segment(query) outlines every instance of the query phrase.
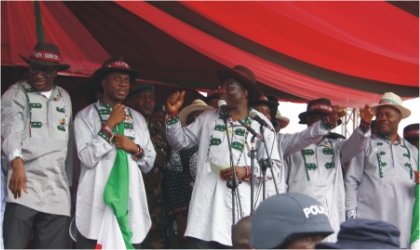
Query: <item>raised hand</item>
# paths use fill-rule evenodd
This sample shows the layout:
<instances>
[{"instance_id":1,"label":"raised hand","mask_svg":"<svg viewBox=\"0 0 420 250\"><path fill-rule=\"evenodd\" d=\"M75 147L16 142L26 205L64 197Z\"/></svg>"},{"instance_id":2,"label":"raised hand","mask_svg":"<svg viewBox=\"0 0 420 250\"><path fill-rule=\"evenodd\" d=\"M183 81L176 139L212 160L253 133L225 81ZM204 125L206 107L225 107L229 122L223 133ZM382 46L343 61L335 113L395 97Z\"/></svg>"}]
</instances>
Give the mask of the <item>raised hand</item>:
<instances>
[{"instance_id":1,"label":"raised hand","mask_svg":"<svg viewBox=\"0 0 420 250\"><path fill-rule=\"evenodd\" d=\"M115 105L106 123L104 124L107 126L112 130L114 127L122 122L126 119L126 114L124 109L126 105L118 104L116 105Z\"/></svg>"},{"instance_id":2,"label":"raised hand","mask_svg":"<svg viewBox=\"0 0 420 250\"><path fill-rule=\"evenodd\" d=\"M346 113L345 109L338 105L334 105L336 106L333 106L333 110L332 111L328 116L329 121L334 122L338 121L339 119L345 115L346 115Z\"/></svg>"},{"instance_id":3,"label":"raised hand","mask_svg":"<svg viewBox=\"0 0 420 250\"><path fill-rule=\"evenodd\" d=\"M363 122L370 124L372 121L372 120L375 115L370 106L366 104L363 108L361 106L360 109L360 116Z\"/></svg>"},{"instance_id":4,"label":"raised hand","mask_svg":"<svg viewBox=\"0 0 420 250\"><path fill-rule=\"evenodd\" d=\"M8 186L11 191L12 192L15 199L20 198L22 190L26 193L28 194L27 188L26 185L26 173L25 171L23 162L21 158L17 158L11 161L13 172L10 179L9 186Z\"/></svg>"},{"instance_id":5,"label":"raised hand","mask_svg":"<svg viewBox=\"0 0 420 250\"><path fill-rule=\"evenodd\" d=\"M185 91L180 92L178 91L172 94L168 97L166 102L168 111L169 114L173 113L177 113L181 107L184 101Z\"/></svg>"}]
</instances>

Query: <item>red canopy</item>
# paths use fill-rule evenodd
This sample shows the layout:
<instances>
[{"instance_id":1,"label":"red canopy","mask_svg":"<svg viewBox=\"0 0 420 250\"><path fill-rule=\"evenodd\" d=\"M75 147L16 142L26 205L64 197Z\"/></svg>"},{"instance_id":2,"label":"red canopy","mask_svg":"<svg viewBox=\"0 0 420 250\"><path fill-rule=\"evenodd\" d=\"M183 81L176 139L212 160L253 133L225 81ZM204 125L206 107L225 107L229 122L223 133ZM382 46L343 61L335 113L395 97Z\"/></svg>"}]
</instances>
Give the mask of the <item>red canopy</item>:
<instances>
[{"instance_id":1,"label":"red canopy","mask_svg":"<svg viewBox=\"0 0 420 250\"><path fill-rule=\"evenodd\" d=\"M311 2L117 2L40 2L42 19L46 41L54 43L60 47L64 61L72 66L67 74L91 75L105 59L111 56L122 55L132 68L141 70L143 79L154 80L199 89L207 89L216 83L215 70L241 64L248 67L255 73L260 87L267 94L273 94L281 98L290 100L313 99L323 97L331 99L333 103L349 107L357 107L366 103L376 103L384 91L391 91L405 98L418 96L419 78L419 35L418 2ZM2 1L2 65L26 65L17 54L28 55L36 42L35 20L32 2L6 2ZM408 6L410 13L401 8ZM414 6L418 12L410 10Z\"/></svg>"},{"instance_id":2,"label":"red canopy","mask_svg":"<svg viewBox=\"0 0 420 250\"><path fill-rule=\"evenodd\" d=\"M110 57L108 53L104 50L83 25L62 2L44 1L46 2L39 2L42 15L42 22L46 42L56 44L60 49L62 63L66 63L71 65L70 69L66 72L60 72L61 74L68 75L89 76L98 68L102 65L102 62ZM37 37L35 25L34 2L2 2L2 39L1 66L27 66L27 63L20 58L19 54L28 57L32 51L37 41Z\"/></svg>"}]
</instances>

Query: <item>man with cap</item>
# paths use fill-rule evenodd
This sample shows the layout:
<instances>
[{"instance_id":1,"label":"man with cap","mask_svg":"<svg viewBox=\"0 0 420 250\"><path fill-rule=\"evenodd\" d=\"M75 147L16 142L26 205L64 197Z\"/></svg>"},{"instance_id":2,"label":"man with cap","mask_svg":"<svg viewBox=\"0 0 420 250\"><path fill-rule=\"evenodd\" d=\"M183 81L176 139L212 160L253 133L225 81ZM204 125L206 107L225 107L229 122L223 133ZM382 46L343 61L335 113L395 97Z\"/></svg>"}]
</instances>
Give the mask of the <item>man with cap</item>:
<instances>
[{"instance_id":1,"label":"man with cap","mask_svg":"<svg viewBox=\"0 0 420 250\"><path fill-rule=\"evenodd\" d=\"M146 190L147 200L150 215L152 222L152 226L146 238L142 243L142 248L151 249L157 249L168 248L168 244L166 234L168 223L166 212L166 203L163 194L162 185L164 172L167 167L168 156L171 150L166 139L165 127L156 121L152 120L152 115L156 107L155 102L154 84L147 83L140 83L133 86L126 100L126 104L130 107L142 114L146 121L150 135L150 138L156 152L156 158L154 162L153 169L147 173L143 173L143 178Z\"/></svg>"},{"instance_id":2,"label":"man with cap","mask_svg":"<svg viewBox=\"0 0 420 250\"><path fill-rule=\"evenodd\" d=\"M308 195L297 193L285 193L270 197L259 205L253 216L251 224L250 246L255 248L264 249L314 249L316 243L320 242L324 238L334 232L329 221L327 211L318 201Z\"/></svg>"},{"instance_id":3,"label":"man with cap","mask_svg":"<svg viewBox=\"0 0 420 250\"><path fill-rule=\"evenodd\" d=\"M176 152L172 152L170 163L164 173L163 191L167 202L168 217L170 221L169 231L168 229L170 244L171 248L187 248L186 238L184 236L186 228L188 215L188 207L190 202L195 180L197 169L197 158L198 146L195 146L189 149ZM179 115L180 122L182 127L188 126L192 123L205 111L211 109L205 102L199 99L195 99L192 104L182 109Z\"/></svg>"},{"instance_id":4,"label":"man with cap","mask_svg":"<svg viewBox=\"0 0 420 250\"><path fill-rule=\"evenodd\" d=\"M400 243L399 239L400 235L400 230L391 224L383 221L366 219L354 219L343 222L340 226L340 230L337 237L337 242L333 243L327 242L323 242L316 244L315 248L318 249L400 249Z\"/></svg>"},{"instance_id":5,"label":"man with cap","mask_svg":"<svg viewBox=\"0 0 420 250\"><path fill-rule=\"evenodd\" d=\"M3 142L2 149L7 158L5 169L7 170L8 184L7 204L4 216L4 248L26 248L31 231L33 228L35 240L35 248L66 248L67 231L70 220L70 203L69 181L72 177L72 149L73 145L72 106L69 94L62 88L55 85L54 81L58 71L68 70L69 65L61 63L60 49L55 45L41 42L34 47L33 51L29 57L19 56L29 64L29 79L20 81L14 84L4 93L1 104L1 133Z\"/></svg>"},{"instance_id":6,"label":"man with cap","mask_svg":"<svg viewBox=\"0 0 420 250\"><path fill-rule=\"evenodd\" d=\"M344 194L345 196L342 165L349 161L366 147L370 134L370 123L374 115L369 106L360 109L361 124L352 134L348 140L332 136L327 135L310 145L295 153L285 155L288 168L287 185L288 183L288 192L304 193L318 200L327 211L333 229L338 232L340 224L345 220L345 203ZM332 107L329 99L321 98L308 102L307 111L299 114L300 124L306 124L310 126L315 122L321 121L326 126L336 127L336 123L330 123L328 117L334 108L341 108L338 106ZM328 241L335 242L336 238L336 232L324 240Z\"/></svg>"},{"instance_id":7,"label":"man with cap","mask_svg":"<svg viewBox=\"0 0 420 250\"><path fill-rule=\"evenodd\" d=\"M418 149L403 138L398 135L398 126L401 120L408 117L411 113L410 109L405 108L402 104L401 98L392 92L388 92L383 95L378 105L371 107L375 113L378 131L377 134L371 136L367 147L354 158L350 163L345 176L346 198L346 210L347 218L365 218L384 221L392 224L401 230L400 245L401 249L409 247L413 204L415 199L414 195L415 179L413 170L418 166Z\"/></svg>"},{"instance_id":8,"label":"man with cap","mask_svg":"<svg viewBox=\"0 0 420 250\"><path fill-rule=\"evenodd\" d=\"M279 102L273 102L268 100L268 97L262 94L260 97L260 99L251 103L250 104L251 107L259 112L265 116L273 125L274 128L274 125L272 121L274 117L272 115L273 111L274 113L276 109L277 111L278 103Z\"/></svg>"},{"instance_id":9,"label":"man with cap","mask_svg":"<svg viewBox=\"0 0 420 250\"><path fill-rule=\"evenodd\" d=\"M281 113L279 109L277 109L275 119L276 122L275 127L276 132L279 133L281 129L287 127L290 122L290 119L286 117L281 115Z\"/></svg>"},{"instance_id":10,"label":"man with cap","mask_svg":"<svg viewBox=\"0 0 420 250\"><path fill-rule=\"evenodd\" d=\"M101 67L93 73L91 81L97 92L103 94L102 98L82 110L76 115L74 127L78 156L81 163L81 171L77 198L75 222L78 233L76 237L77 241L77 248L95 248L101 231L109 229L101 226L108 224L104 221L106 213L111 208L105 202L105 193L116 191L108 181L108 177L114 176L115 169L127 169L128 174L125 181L128 194L116 197L117 202L125 196L128 200L127 204L119 204L125 206L128 212L121 216L127 216L126 225L119 224L121 229L127 231L128 242L137 248L144 239L151 225L146 199L146 195L141 172L146 173L152 169L156 154L152 144L146 122L143 116L133 109L126 107L122 103L128 94L130 86L140 72L130 69L129 65L120 57L114 57L105 61ZM118 182L117 178L112 180ZM119 186L123 187L120 182Z\"/></svg>"},{"instance_id":11,"label":"man with cap","mask_svg":"<svg viewBox=\"0 0 420 250\"><path fill-rule=\"evenodd\" d=\"M403 131L404 137L407 141L413 145L418 149L419 147L419 124L417 123L415 124L411 124L405 127Z\"/></svg>"},{"instance_id":12,"label":"man with cap","mask_svg":"<svg viewBox=\"0 0 420 250\"><path fill-rule=\"evenodd\" d=\"M207 104L209 106L213 108L218 108L218 102L220 99L220 95L219 86L216 86L214 87L208 91L207 95L208 96L203 99Z\"/></svg>"},{"instance_id":13,"label":"man with cap","mask_svg":"<svg viewBox=\"0 0 420 250\"><path fill-rule=\"evenodd\" d=\"M164 104L156 104L154 107L154 109L152 114L149 119L155 121L159 123L164 127L165 126L166 108Z\"/></svg>"},{"instance_id":14,"label":"man with cap","mask_svg":"<svg viewBox=\"0 0 420 250\"><path fill-rule=\"evenodd\" d=\"M239 120L257 132L259 124L249 118L249 114L252 109L248 107L248 103L259 99L261 93L257 86L255 77L251 70L243 66L236 66L232 69L224 69L217 72L218 79L222 84L220 88L220 98L227 104L219 109L211 109L198 116L194 123L182 128L178 111L183 103L185 91L173 93L167 100L168 117L166 122L167 126L167 138L173 150L183 150L198 146L197 167L196 179L189 208L189 219L185 235L191 248L222 248L231 246L231 227L233 223L231 190L227 186L227 181L232 178L232 170L229 166L232 157L237 178L243 182L237 188L235 203L235 222L245 215L249 215L251 211L250 200L250 186L249 179L251 175L250 167L251 161L249 156L252 136L238 121ZM261 141L256 140L257 156L258 161L266 157ZM274 168L278 168L279 160L278 151L275 144L271 157ZM264 134L266 142L270 150L274 139L274 134L267 129ZM254 173L256 186L262 181L261 170L257 164ZM231 151L228 145L228 138L231 143ZM262 117L268 124L268 119ZM242 210L238 209L240 203Z\"/></svg>"}]
</instances>

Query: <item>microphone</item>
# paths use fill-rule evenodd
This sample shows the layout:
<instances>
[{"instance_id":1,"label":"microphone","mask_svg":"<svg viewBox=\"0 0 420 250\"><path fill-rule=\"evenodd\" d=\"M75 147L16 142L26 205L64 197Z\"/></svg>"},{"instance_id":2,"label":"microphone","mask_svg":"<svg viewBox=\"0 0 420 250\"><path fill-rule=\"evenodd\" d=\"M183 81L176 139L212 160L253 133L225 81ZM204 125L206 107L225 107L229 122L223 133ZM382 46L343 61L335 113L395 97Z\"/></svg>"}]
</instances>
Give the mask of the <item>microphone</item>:
<instances>
[{"instance_id":1,"label":"microphone","mask_svg":"<svg viewBox=\"0 0 420 250\"><path fill-rule=\"evenodd\" d=\"M227 105L226 101L221 99L221 100L218 101L218 107L224 111L226 110L226 105Z\"/></svg>"},{"instance_id":2,"label":"microphone","mask_svg":"<svg viewBox=\"0 0 420 250\"><path fill-rule=\"evenodd\" d=\"M250 126L240 119L239 118L238 122L247 129L250 133L256 137L261 141L264 142L264 138L259 134Z\"/></svg>"},{"instance_id":3,"label":"microphone","mask_svg":"<svg viewBox=\"0 0 420 250\"><path fill-rule=\"evenodd\" d=\"M266 121L261 118L255 110L252 110L249 115L250 118L258 122L260 125L265 127L269 129L270 131L275 132L273 128L266 123Z\"/></svg>"},{"instance_id":4,"label":"microphone","mask_svg":"<svg viewBox=\"0 0 420 250\"><path fill-rule=\"evenodd\" d=\"M226 119L229 115L229 111L227 109L227 104L225 100L219 100L218 103L218 107L220 108L222 116L223 115Z\"/></svg>"}]
</instances>

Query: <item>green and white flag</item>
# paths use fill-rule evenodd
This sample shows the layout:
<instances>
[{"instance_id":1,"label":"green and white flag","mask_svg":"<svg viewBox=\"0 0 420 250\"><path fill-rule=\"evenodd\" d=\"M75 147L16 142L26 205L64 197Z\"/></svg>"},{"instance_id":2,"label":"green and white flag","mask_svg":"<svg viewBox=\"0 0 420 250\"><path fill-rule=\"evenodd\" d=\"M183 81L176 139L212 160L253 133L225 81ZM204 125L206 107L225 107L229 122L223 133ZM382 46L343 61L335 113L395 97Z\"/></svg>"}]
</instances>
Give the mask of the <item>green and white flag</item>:
<instances>
[{"instance_id":1,"label":"green and white flag","mask_svg":"<svg viewBox=\"0 0 420 250\"><path fill-rule=\"evenodd\" d=\"M96 249L134 249L131 240L133 234L129 228L128 217L129 183L129 164L126 151L122 149L118 149L114 164L104 190L104 199L106 207ZM124 134L124 124L123 122L118 125L118 134Z\"/></svg>"}]
</instances>

